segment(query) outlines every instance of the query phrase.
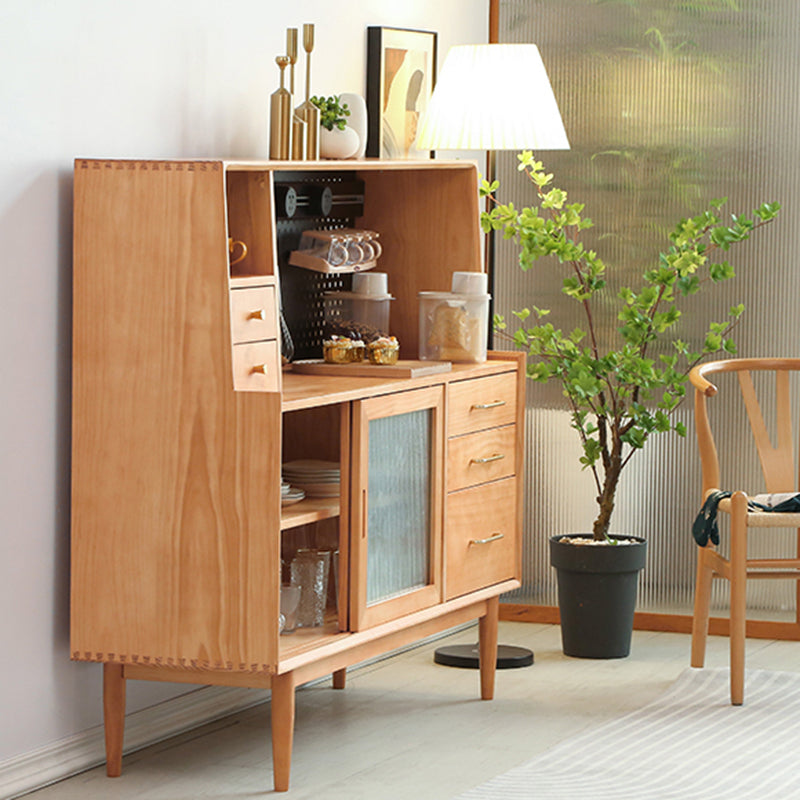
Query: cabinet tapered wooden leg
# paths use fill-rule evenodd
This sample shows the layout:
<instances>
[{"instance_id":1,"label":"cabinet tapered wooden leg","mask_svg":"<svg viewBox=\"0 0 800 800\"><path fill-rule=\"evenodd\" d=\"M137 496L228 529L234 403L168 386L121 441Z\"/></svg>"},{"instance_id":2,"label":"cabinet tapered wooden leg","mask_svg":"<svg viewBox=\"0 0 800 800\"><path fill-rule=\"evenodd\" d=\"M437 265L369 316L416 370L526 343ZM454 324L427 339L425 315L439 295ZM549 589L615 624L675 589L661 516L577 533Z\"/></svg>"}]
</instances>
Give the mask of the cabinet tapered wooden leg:
<instances>
[{"instance_id":1,"label":"cabinet tapered wooden leg","mask_svg":"<svg viewBox=\"0 0 800 800\"><path fill-rule=\"evenodd\" d=\"M346 683L346 668L344 668L333 672L332 677L332 684L334 689L338 689L340 690L345 689Z\"/></svg>"},{"instance_id":2,"label":"cabinet tapered wooden leg","mask_svg":"<svg viewBox=\"0 0 800 800\"><path fill-rule=\"evenodd\" d=\"M123 676L123 668L121 664L105 663L103 667L103 704L106 759L106 772L109 777L120 777L123 745L126 698L126 682Z\"/></svg>"},{"instance_id":3,"label":"cabinet tapered wooden leg","mask_svg":"<svg viewBox=\"0 0 800 800\"><path fill-rule=\"evenodd\" d=\"M272 677L271 698L271 725L274 783L274 791L287 791L289 787L295 715L295 689L294 676L292 672Z\"/></svg>"},{"instance_id":4,"label":"cabinet tapered wooden leg","mask_svg":"<svg viewBox=\"0 0 800 800\"><path fill-rule=\"evenodd\" d=\"M499 610L499 598L495 596L487 601L487 613L479 619L479 660L481 691L481 698L485 700L493 700L497 657Z\"/></svg>"}]
</instances>

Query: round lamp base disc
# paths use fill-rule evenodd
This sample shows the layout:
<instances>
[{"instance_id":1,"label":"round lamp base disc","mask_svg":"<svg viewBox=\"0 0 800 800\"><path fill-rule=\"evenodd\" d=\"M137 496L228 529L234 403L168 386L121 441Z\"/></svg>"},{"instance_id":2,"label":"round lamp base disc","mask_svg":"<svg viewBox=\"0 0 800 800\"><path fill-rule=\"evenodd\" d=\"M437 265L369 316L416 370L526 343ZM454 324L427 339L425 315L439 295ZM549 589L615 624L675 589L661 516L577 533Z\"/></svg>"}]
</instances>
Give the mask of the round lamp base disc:
<instances>
[{"instance_id":1,"label":"round lamp base disc","mask_svg":"<svg viewBox=\"0 0 800 800\"><path fill-rule=\"evenodd\" d=\"M462 668L477 669L479 665L479 646L475 645L454 645L442 647L435 650L434 657L434 662L441 665ZM498 649L496 669L503 669L517 668L529 666L534 663L534 653L526 648L499 644Z\"/></svg>"}]
</instances>

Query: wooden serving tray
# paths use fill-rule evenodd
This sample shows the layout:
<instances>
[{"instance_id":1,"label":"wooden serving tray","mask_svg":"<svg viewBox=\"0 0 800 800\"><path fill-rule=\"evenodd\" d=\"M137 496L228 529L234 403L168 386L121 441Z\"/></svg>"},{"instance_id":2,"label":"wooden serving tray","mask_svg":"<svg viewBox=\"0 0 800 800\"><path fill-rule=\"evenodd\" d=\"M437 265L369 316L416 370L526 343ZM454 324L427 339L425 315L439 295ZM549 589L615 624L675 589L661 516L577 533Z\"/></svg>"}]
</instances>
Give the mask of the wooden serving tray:
<instances>
[{"instance_id":1,"label":"wooden serving tray","mask_svg":"<svg viewBox=\"0 0 800 800\"><path fill-rule=\"evenodd\" d=\"M350 377L381 377L412 378L450 371L452 367L451 362L443 361L413 360L399 360L393 365L381 365L368 362L359 362L340 364L330 363L315 359L293 362L291 368L293 372L304 374L321 375L334 375Z\"/></svg>"}]
</instances>

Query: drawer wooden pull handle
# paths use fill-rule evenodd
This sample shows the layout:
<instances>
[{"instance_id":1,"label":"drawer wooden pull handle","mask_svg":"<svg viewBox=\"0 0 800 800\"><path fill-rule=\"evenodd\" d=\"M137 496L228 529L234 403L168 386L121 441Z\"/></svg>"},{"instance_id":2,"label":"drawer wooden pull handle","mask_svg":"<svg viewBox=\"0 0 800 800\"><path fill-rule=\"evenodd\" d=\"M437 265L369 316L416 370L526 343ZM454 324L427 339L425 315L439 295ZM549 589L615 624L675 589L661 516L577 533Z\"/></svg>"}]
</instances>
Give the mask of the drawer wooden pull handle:
<instances>
[{"instance_id":1,"label":"drawer wooden pull handle","mask_svg":"<svg viewBox=\"0 0 800 800\"><path fill-rule=\"evenodd\" d=\"M472 409L480 410L493 408L503 406L506 404L506 401L499 400L493 402L476 404L472 405Z\"/></svg>"},{"instance_id":2,"label":"drawer wooden pull handle","mask_svg":"<svg viewBox=\"0 0 800 800\"><path fill-rule=\"evenodd\" d=\"M486 538L480 539L471 539L469 542L470 545L478 545L487 544L504 538L504 533L497 533Z\"/></svg>"},{"instance_id":3,"label":"drawer wooden pull handle","mask_svg":"<svg viewBox=\"0 0 800 800\"><path fill-rule=\"evenodd\" d=\"M470 459L470 463L481 464L485 464L504 459L506 454L495 454L491 456Z\"/></svg>"},{"instance_id":4,"label":"drawer wooden pull handle","mask_svg":"<svg viewBox=\"0 0 800 800\"><path fill-rule=\"evenodd\" d=\"M250 313L247 318L249 320L253 320L257 319L259 320L266 321L267 317L266 310L262 308L251 312Z\"/></svg>"},{"instance_id":5,"label":"drawer wooden pull handle","mask_svg":"<svg viewBox=\"0 0 800 800\"><path fill-rule=\"evenodd\" d=\"M267 375L267 364L256 364L251 369L251 374L256 373Z\"/></svg>"}]
</instances>

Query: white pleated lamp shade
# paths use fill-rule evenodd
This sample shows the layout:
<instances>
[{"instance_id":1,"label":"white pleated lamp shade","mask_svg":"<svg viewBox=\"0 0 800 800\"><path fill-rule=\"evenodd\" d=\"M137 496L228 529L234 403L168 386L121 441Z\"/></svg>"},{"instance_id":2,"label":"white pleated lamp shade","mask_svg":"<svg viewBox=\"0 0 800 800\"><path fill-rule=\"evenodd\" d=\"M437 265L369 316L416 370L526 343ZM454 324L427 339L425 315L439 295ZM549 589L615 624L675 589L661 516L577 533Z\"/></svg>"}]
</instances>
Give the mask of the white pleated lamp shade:
<instances>
[{"instance_id":1,"label":"white pleated lamp shade","mask_svg":"<svg viewBox=\"0 0 800 800\"><path fill-rule=\"evenodd\" d=\"M569 143L546 70L536 44L489 44L456 46L451 48L440 73L427 110L420 123L417 147L424 150L560 150L569 149Z\"/></svg>"}]
</instances>

